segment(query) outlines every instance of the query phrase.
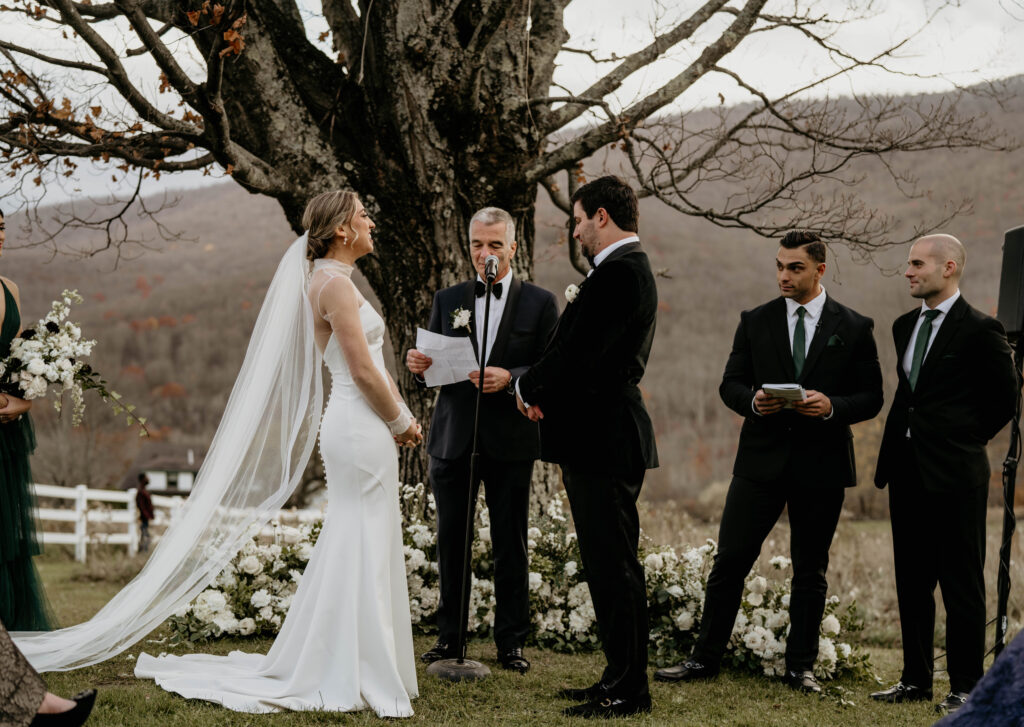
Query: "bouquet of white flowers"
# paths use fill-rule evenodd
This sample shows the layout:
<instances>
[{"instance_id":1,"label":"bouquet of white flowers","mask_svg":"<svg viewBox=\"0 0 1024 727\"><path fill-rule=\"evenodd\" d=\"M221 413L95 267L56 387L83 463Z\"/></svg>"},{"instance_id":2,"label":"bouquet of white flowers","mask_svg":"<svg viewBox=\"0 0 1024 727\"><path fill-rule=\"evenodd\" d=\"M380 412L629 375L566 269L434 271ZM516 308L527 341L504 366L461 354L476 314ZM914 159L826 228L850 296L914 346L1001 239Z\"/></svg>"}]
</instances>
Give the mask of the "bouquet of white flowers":
<instances>
[{"instance_id":1,"label":"bouquet of white flowers","mask_svg":"<svg viewBox=\"0 0 1024 727\"><path fill-rule=\"evenodd\" d=\"M68 319L71 304L83 302L81 296L75 291L64 290L61 297L52 303L50 312L33 327L25 329L12 342L9 356L0 362L0 391L28 400L43 398L49 392L55 390L59 392L54 400L55 408L61 411L64 393L69 393L73 404L72 420L74 425L80 424L84 413L84 390L96 390L117 414L127 413L129 425L134 422L140 426L140 437L148 434L144 421L133 413L134 407L123 403L119 394L108 390L107 383L81 359L90 355L97 341L83 339L80 327Z\"/></svg>"}]
</instances>

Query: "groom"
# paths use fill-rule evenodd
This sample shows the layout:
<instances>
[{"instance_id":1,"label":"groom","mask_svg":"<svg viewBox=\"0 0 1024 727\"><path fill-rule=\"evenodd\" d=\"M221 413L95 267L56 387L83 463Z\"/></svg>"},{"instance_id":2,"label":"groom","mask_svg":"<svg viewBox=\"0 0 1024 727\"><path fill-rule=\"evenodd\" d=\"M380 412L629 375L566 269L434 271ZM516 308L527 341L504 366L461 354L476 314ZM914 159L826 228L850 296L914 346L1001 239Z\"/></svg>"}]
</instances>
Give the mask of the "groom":
<instances>
[{"instance_id":1,"label":"groom","mask_svg":"<svg viewBox=\"0 0 1024 727\"><path fill-rule=\"evenodd\" d=\"M520 408L532 421L541 421L542 459L560 463L574 521L585 575L590 590L607 665L599 682L587 688L562 690L561 696L582 703L564 710L566 715L593 718L632 715L652 710L647 678L648 620L644 570L637 558L639 524L636 503L646 470L658 466L653 429L638 387L649 357L655 329L657 293L649 262L638 239L638 203L634 192L621 180L607 175L578 189L572 198L576 237L594 268L564 312L542 358L516 382Z\"/></svg>"},{"instance_id":2,"label":"groom","mask_svg":"<svg viewBox=\"0 0 1024 727\"><path fill-rule=\"evenodd\" d=\"M495 613L494 634L499 662L504 669L525 673L530 666L521 649L530 630L527 531L530 485L534 461L540 454L538 426L518 416L510 382L537 360L557 319L557 303L551 292L517 278L510 267L517 248L514 220L506 211L492 207L476 211L469 224L470 255L478 277L435 293L428 330L451 336L468 336L479 357L485 308L484 261L491 254L500 260L491 298L478 443L480 453L472 502L482 479L490 518L490 531L494 557ZM466 531L470 460L479 371L474 371L469 381L442 386L432 416L427 445L430 458L429 477L437 509L439 578L441 593L438 615L439 639L420 659L426 663L454 657L459 629L461 584ZM419 378L429 368L433 360L412 348L405 359L408 369ZM469 324L461 325L456 312L469 313Z\"/></svg>"}]
</instances>

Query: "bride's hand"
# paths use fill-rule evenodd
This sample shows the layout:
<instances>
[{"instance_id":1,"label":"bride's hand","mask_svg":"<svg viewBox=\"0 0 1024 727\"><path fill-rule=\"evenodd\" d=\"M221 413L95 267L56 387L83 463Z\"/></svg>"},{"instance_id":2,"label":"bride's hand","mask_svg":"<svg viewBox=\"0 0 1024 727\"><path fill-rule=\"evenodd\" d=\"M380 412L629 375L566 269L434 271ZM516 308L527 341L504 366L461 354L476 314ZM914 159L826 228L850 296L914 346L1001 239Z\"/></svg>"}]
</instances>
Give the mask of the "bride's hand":
<instances>
[{"instance_id":1,"label":"bride's hand","mask_svg":"<svg viewBox=\"0 0 1024 727\"><path fill-rule=\"evenodd\" d=\"M396 437L395 440L400 446L415 447L423 441L422 429L418 422L414 419L412 423L406 431Z\"/></svg>"}]
</instances>

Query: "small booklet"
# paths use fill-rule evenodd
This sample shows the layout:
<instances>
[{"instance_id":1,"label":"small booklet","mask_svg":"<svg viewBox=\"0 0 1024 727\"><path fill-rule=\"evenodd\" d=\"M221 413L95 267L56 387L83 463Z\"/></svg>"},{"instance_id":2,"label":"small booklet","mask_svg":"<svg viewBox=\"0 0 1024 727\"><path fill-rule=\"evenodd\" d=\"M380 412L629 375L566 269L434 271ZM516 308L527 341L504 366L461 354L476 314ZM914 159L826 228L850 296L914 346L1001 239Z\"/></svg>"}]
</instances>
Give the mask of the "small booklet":
<instances>
[{"instance_id":1,"label":"small booklet","mask_svg":"<svg viewBox=\"0 0 1024 727\"><path fill-rule=\"evenodd\" d=\"M765 384L761 387L765 394L771 397L785 399L786 403L783 408L793 408L793 401L804 401L806 398L806 393L802 386L798 384Z\"/></svg>"}]
</instances>

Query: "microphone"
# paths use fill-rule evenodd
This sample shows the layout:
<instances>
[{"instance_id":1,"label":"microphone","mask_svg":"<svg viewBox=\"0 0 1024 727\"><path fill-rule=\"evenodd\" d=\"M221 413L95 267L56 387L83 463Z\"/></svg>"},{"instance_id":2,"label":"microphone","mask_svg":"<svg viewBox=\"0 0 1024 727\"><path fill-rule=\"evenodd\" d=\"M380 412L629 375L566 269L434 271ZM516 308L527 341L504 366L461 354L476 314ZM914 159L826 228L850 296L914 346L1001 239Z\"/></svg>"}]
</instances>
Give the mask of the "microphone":
<instances>
[{"instance_id":1,"label":"microphone","mask_svg":"<svg viewBox=\"0 0 1024 727\"><path fill-rule=\"evenodd\" d=\"M497 256L493 255L488 255L485 260L484 264L485 270L484 279L489 283L493 282L496 277L499 261Z\"/></svg>"}]
</instances>

